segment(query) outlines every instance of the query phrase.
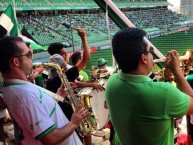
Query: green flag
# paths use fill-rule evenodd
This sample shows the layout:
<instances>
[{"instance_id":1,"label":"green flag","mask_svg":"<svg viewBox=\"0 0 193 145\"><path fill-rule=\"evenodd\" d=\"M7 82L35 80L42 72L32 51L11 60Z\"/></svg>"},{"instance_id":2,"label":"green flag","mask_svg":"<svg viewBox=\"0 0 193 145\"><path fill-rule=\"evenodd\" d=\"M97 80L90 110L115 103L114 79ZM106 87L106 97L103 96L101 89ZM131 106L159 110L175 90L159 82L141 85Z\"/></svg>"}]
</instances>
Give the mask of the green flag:
<instances>
[{"instance_id":1,"label":"green flag","mask_svg":"<svg viewBox=\"0 0 193 145\"><path fill-rule=\"evenodd\" d=\"M0 23L1 27L0 28L0 33L2 28L3 29L7 31L8 34L9 32L11 36L18 36L18 29L16 19L14 10L12 5L10 4L5 11L0 17Z\"/></svg>"}]
</instances>

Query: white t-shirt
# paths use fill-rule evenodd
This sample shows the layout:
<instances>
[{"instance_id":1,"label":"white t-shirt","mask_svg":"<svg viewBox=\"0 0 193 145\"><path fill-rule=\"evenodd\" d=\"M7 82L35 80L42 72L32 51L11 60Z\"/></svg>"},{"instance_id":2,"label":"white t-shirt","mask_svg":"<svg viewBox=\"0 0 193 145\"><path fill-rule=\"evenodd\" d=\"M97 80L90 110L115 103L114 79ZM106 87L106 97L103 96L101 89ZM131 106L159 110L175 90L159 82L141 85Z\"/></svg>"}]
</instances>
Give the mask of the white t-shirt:
<instances>
[{"instance_id":1,"label":"white t-shirt","mask_svg":"<svg viewBox=\"0 0 193 145\"><path fill-rule=\"evenodd\" d=\"M6 84L5 82L3 89L4 92L3 97L8 107L8 109L11 115L18 124L22 130L23 131L24 139L22 142L25 145L41 145L41 143L38 139L52 131L55 128L60 128L65 126L69 122L56 101L42 90L29 83ZM64 141L57 145L83 145L75 132L73 134Z\"/></svg>"}]
</instances>

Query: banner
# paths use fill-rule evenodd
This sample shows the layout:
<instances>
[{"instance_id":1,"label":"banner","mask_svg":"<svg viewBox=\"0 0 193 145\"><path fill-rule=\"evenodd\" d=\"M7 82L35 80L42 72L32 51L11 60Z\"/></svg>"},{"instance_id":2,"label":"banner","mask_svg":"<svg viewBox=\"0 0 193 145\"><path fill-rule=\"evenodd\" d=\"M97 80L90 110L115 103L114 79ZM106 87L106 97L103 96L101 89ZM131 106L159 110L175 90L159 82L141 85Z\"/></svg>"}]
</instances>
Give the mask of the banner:
<instances>
[{"instance_id":1,"label":"banner","mask_svg":"<svg viewBox=\"0 0 193 145\"><path fill-rule=\"evenodd\" d=\"M5 11L0 17L0 36L1 38L7 34L8 33L10 33L11 36L18 36L18 29L16 20L15 13L11 4L10 4Z\"/></svg>"}]
</instances>

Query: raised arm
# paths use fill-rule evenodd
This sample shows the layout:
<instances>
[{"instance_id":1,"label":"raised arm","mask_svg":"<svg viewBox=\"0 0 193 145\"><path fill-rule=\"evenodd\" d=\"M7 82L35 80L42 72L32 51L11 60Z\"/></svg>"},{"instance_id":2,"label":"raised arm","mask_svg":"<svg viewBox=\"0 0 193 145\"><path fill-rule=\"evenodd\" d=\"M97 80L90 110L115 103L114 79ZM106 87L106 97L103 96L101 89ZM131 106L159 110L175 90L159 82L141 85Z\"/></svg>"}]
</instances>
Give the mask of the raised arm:
<instances>
[{"instance_id":1,"label":"raised arm","mask_svg":"<svg viewBox=\"0 0 193 145\"><path fill-rule=\"evenodd\" d=\"M88 45L86 35L86 31L84 29L80 28L76 31L78 31L78 35L80 36L82 42L83 50L83 57L81 61L76 65L78 69L78 71L79 71L85 68L85 67L87 63L90 59L90 54Z\"/></svg>"},{"instance_id":2,"label":"raised arm","mask_svg":"<svg viewBox=\"0 0 193 145\"><path fill-rule=\"evenodd\" d=\"M167 61L166 62L166 67L168 67L173 74L174 75L177 86L178 89L183 92L190 96L190 104L187 114L193 114L193 91L189 84L186 80L183 74L180 69L180 62L179 57L177 51L173 50L171 51L169 51L168 54L170 57L171 58Z\"/></svg>"}]
</instances>

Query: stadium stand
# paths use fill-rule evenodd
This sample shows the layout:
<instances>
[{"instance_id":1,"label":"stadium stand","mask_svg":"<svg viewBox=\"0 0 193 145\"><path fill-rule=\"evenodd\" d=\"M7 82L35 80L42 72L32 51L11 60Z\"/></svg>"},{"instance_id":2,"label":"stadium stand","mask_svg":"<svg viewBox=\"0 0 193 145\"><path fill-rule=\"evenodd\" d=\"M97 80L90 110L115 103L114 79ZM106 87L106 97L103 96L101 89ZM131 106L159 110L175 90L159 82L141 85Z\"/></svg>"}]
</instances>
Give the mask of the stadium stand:
<instances>
[{"instance_id":1,"label":"stadium stand","mask_svg":"<svg viewBox=\"0 0 193 145\"><path fill-rule=\"evenodd\" d=\"M16 8L16 9L31 10L38 10L36 9L42 10L48 9L47 10L53 9L51 10L59 9L61 10L65 8L68 9L69 6L71 10L72 9L88 9L99 8L93 0L15 0ZM168 5L168 2L165 0L112 0L121 8L130 7L134 8L145 7L166 6ZM0 0L0 6L8 6L11 2L12 4L12 0ZM4 10L2 7L0 10ZM58 6L60 7L57 7Z\"/></svg>"},{"instance_id":2,"label":"stadium stand","mask_svg":"<svg viewBox=\"0 0 193 145\"><path fill-rule=\"evenodd\" d=\"M20 27L24 27L29 29L30 34L36 39L43 45L48 45L54 41L67 43L72 45L72 42L76 46L80 46L80 41L78 36L76 32L66 28L60 24L64 21L68 22L75 27L83 28L87 31L88 41L90 43L100 42L101 41L108 40L108 36L105 15L103 12L97 10L90 14L88 10L87 12L82 11L81 14L78 12L63 11L56 13L58 14L52 13L39 13L36 15L26 14L29 16L22 16L18 17L18 21L20 25ZM186 17L176 13L169 10L165 7L161 8L154 7L156 8L134 9L127 9L127 13L126 11L125 14L135 26L143 29L149 32L167 32L171 29L178 29L186 26L189 19ZM113 36L119 29L112 20L109 20L110 35Z\"/></svg>"},{"instance_id":3,"label":"stadium stand","mask_svg":"<svg viewBox=\"0 0 193 145\"><path fill-rule=\"evenodd\" d=\"M44 25L40 25L38 21L34 21L24 18L19 18L18 20L21 28L23 27L27 28L28 31L32 36L36 40L42 45L49 45L50 43L57 42L62 42L68 46L70 44L66 41L65 41L64 37L60 35L58 35L49 29ZM27 21L29 23L26 23L26 19Z\"/></svg>"},{"instance_id":4,"label":"stadium stand","mask_svg":"<svg viewBox=\"0 0 193 145\"><path fill-rule=\"evenodd\" d=\"M191 30L181 31L183 32L178 32L166 35L165 35L158 37L150 39L151 42L165 55L166 55L167 51L171 50L175 50L174 49L178 51L180 55L183 55L184 51L188 49L193 49L193 29L189 29Z\"/></svg>"},{"instance_id":5,"label":"stadium stand","mask_svg":"<svg viewBox=\"0 0 193 145\"><path fill-rule=\"evenodd\" d=\"M143 29L149 28L156 27L160 29L170 29L170 27L174 27L183 25L186 20L187 22L187 18L181 15L171 11L166 8L155 8L151 9L136 11L132 11L126 12L126 16L133 22L134 22L136 27L139 27Z\"/></svg>"}]
</instances>

